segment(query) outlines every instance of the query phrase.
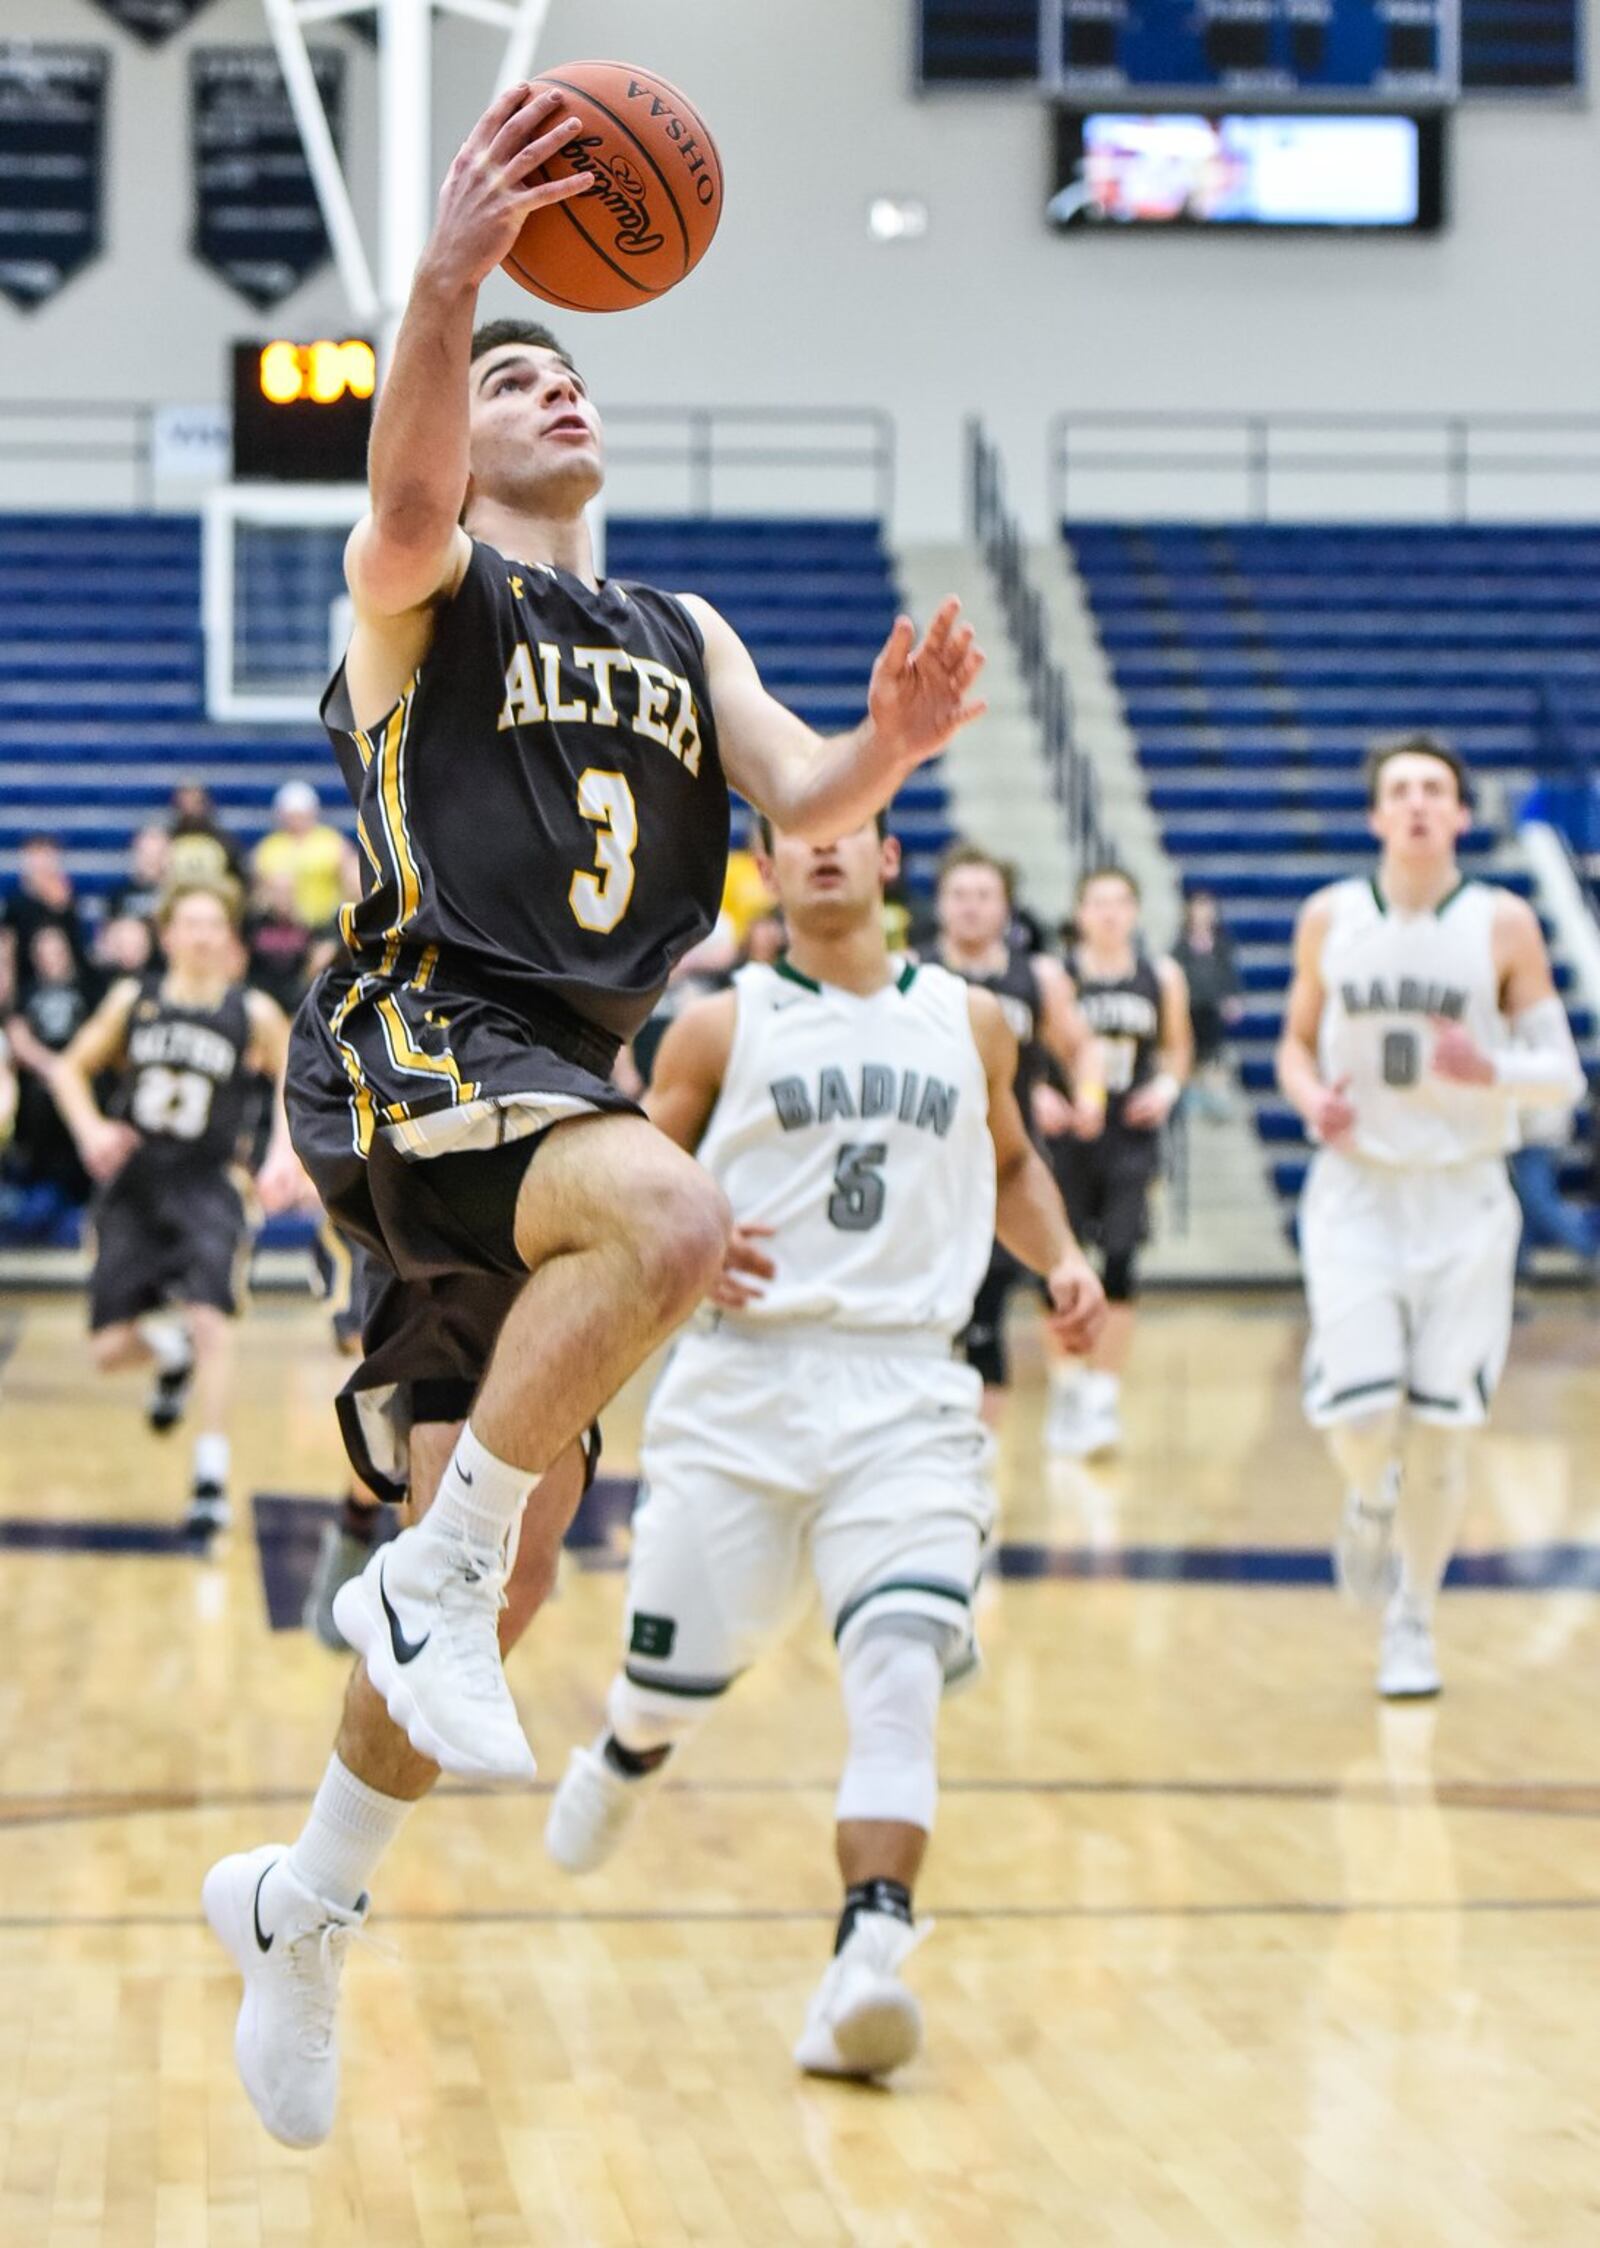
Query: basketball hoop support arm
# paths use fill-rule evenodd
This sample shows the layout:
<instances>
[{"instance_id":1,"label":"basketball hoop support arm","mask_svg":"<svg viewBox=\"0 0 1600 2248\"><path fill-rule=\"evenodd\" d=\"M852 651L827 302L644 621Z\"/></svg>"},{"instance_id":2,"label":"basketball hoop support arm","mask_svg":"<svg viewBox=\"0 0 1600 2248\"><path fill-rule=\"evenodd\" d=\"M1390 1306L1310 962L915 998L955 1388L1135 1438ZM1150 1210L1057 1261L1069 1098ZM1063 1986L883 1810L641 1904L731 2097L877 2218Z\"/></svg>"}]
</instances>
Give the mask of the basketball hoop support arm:
<instances>
[{"instance_id":1,"label":"basketball hoop support arm","mask_svg":"<svg viewBox=\"0 0 1600 2248\"><path fill-rule=\"evenodd\" d=\"M380 363L387 361L428 231L432 207L432 28L436 10L505 31L506 41L496 82L498 92L528 73L550 0L375 0L379 36L379 146L375 279L310 62L306 26L365 11L374 0L261 0L352 318L375 328Z\"/></svg>"}]
</instances>

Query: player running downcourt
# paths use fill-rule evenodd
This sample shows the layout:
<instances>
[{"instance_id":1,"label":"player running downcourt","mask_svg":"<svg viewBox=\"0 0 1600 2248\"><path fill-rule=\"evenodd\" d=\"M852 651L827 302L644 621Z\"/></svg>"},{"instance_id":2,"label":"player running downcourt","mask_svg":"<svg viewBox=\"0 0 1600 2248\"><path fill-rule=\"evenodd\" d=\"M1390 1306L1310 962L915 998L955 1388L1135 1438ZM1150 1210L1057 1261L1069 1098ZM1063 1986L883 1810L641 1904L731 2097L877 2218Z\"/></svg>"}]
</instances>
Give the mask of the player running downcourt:
<instances>
[{"instance_id":1,"label":"player running downcourt","mask_svg":"<svg viewBox=\"0 0 1600 2248\"><path fill-rule=\"evenodd\" d=\"M1364 1604L1386 1603L1378 1683L1385 1697L1429 1696L1440 1689L1431 1622L1465 1503L1468 1436L1483 1424L1509 1348L1519 1216L1505 1166L1521 1107L1572 1107L1585 1081L1533 909L1506 889L1462 877L1455 851L1471 820L1465 766L1442 740L1418 735L1378 748L1366 764L1371 827L1383 850L1375 875L1338 882L1307 901L1297 928L1294 977L1278 1059L1278 1081L1317 1144L1301 1203L1300 1236L1311 1322L1305 1379L1307 1414L1326 1437L1347 1491L1336 1565L1345 1590Z\"/></svg>"},{"instance_id":2,"label":"player running downcourt","mask_svg":"<svg viewBox=\"0 0 1600 2248\"><path fill-rule=\"evenodd\" d=\"M1019 1046L1014 1091L1026 1127L1037 1141L1052 1141L1064 1133L1094 1139L1102 1128L1106 1102L1099 1048L1076 1002L1071 981L1061 961L1010 943L1014 901L1010 868L977 845L954 845L941 862L936 893L939 962L968 983L993 993ZM983 1378L985 1421L998 1428L1009 1371L1006 1331L1007 1303L1023 1267L997 1242L975 1300L972 1318L962 1342L967 1357ZM1046 1079L1046 1056L1054 1061L1072 1088L1070 1098Z\"/></svg>"},{"instance_id":3,"label":"player running downcourt","mask_svg":"<svg viewBox=\"0 0 1600 2248\"><path fill-rule=\"evenodd\" d=\"M290 1026L274 1000L237 982L237 914L228 897L210 886L177 887L164 899L157 916L166 966L117 983L54 1065L52 1094L100 1191L93 1206L94 1263L89 1289L94 1362L104 1373L154 1363L148 1418L158 1432L176 1425L193 1385L197 1430L187 1528L198 1537L228 1522L229 1440L226 1431L232 1359L231 1331L253 1227L249 1183L239 1167L249 1081L257 1073L274 1082L274 1127L257 1188L266 1209L282 1208L305 1192L305 1179L288 1141L282 1100ZM102 1114L92 1084L102 1072L120 1072L114 1116Z\"/></svg>"},{"instance_id":4,"label":"player running downcourt","mask_svg":"<svg viewBox=\"0 0 1600 2248\"><path fill-rule=\"evenodd\" d=\"M612 1683L601 1739L574 1752L546 1825L551 1855L574 1872L608 1857L651 1779L782 1626L813 1579L837 1646L851 1743L837 1801L837 1856L845 1894L834 1957L813 2000L795 2056L807 2071L873 2078L904 2064L920 2046L920 2009L898 1973L916 1940L911 1899L936 1809L936 1717L942 1687L975 1666L971 1603L992 1508L979 1374L954 1354L996 1233L1025 1265L1046 1278L1062 1340L1086 1348L1105 1314L1102 1289L1072 1237L1050 1170L1029 1140L1013 1092L1018 1048L996 998L940 968L891 957L882 930L883 885L898 868L898 846L869 821L825 846L780 831L771 841L772 868L793 948L775 967L745 966L733 989L690 1007L663 1040L649 1099L650 1115L679 1146L694 1150L735 1211L734 1247L711 1314L677 1346L647 1411L622 1668Z\"/></svg>"},{"instance_id":5,"label":"player running downcourt","mask_svg":"<svg viewBox=\"0 0 1600 2248\"><path fill-rule=\"evenodd\" d=\"M1140 895L1133 876L1119 867L1087 870L1079 882L1075 912L1077 939L1065 961L1080 1011L1098 1041L1106 1094L1103 1131L1094 1136L1064 1134L1052 1141L1052 1159L1074 1229L1099 1252L1109 1308L1104 1329L1090 1361L1056 1358L1051 1367L1051 1403L1046 1428L1047 1448L1071 1457L1089 1457L1121 1443L1121 1383L1132 1346L1138 1289L1137 1254L1147 1235L1149 1198L1160 1168L1161 1134L1188 1077L1194 1050L1185 979L1173 959L1145 951L1140 930Z\"/></svg>"},{"instance_id":6,"label":"player running downcourt","mask_svg":"<svg viewBox=\"0 0 1600 2248\"><path fill-rule=\"evenodd\" d=\"M235 2049L248 2096L276 2136L310 2146L330 2130L338 2091L336 2005L341 1956L375 1868L442 1767L476 1779L529 1781L535 1766L503 1673L499 1623L519 1544L551 1559L582 1485L571 1464L599 1409L717 1279L728 1244L727 1208L711 1179L636 1111L610 1078L618 1047L650 1014L675 962L713 927L724 885L730 785L799 834L827 837L870 817L983 706L968 699L984 660L951 600L921 641L900 617L871 674L867 715L851 733L825 741L766 694L744 644L705 601L597 578L584 511L603 484L601 423L578 372L545 328L510 321L473 330L478 286L502 264L530 212L589 188L586 174L546 181L540 169L577 127L555 91L518 84L491 104L450 167L375 411L368 512L346 547L354 633L323 710L357 812L366 890L343 924L351 961L325 971L296 1018L288 1092L294 1139L329 1214L385 1271L341 1416L354 1467L380 1496L411 1490L415 1520L334 1595L333 1622L360 1655L334 1752L299 1840L226 1857L205 1877L204 1907L245 1981Z\"/></svg>"}]
</instances>

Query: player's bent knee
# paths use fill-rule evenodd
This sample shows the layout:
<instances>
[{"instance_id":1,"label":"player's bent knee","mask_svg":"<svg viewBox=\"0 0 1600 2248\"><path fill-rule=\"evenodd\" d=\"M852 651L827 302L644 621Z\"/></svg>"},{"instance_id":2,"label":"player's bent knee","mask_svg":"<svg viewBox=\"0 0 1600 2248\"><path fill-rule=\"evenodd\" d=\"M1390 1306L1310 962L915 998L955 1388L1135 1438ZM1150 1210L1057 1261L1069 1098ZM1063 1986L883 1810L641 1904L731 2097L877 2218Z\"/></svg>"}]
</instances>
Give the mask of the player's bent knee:
<instances>
[{"instance_id":1,"label":"player's bent knee","mask_svg":"<svg viewBox=\"0 0 1600 2248\"><path fill-rule=\"evenodd\" d=\"M944 1684L945 1660L951 1628L913 1614L890 1614L874 1620L846 1639L841 1650L841 1675L849 1732L849 1750L836 1801L837 1821L896 1821L932 1831L937 1803L936 1745L938 1710Z\"/></svg>"},{"instance_id":2,"label":"player's bent knee","mask_svg":"<svg viewBox=\"0 0 1600 2248\"><path fill-rule=\"evenodd\" d=\"M227 1335L229 1322L226 1314L214 1305L194 1304L187 1307L186 1320L194 1347L198 1353L203 1354L223 1341Z\"/></svg>"},{"instance_id":3,"label":"player's bent knee","mask_svg":"<svg viewBox=\"0 0 1600 2248\"><path fill-rule=\"evenodd\" d=\"M694 1733L710 1714L733 1681L731 1677L721 1682L694 1681L694 1692L679 1693L662 1686L645 1684L620 1671L614 1678L607 1699L607 1722L610 1733L623 1747L640 1754L674 1746Z\"/></svg>"},{"instance_id":4,"label":"player's bent knee","mask_svg":"<svg viewBox=\"0 0 1600 2248\"><path fill-rule=\"evenodd\" d=\"M141 1355L137 1331L131 1323L121 1323L95 1331L89 1339L92 1362L99 1373L111 1373L134 1363Z\"/></svg>"},{"instance_id":5,"label":"player's bent knee","mask_svg":"<svg viewBox=\"0 0 1600 2248\"><path fill-rule=\"evenodd\" d=\"M643 1289L663 1317L681 1316L706 1292L721 1269L732 1226L731 1210L720 1188L697 1168L688 1164L657 1182L635 1240Z\"/></svg>"},{"instance_id":6,"label":"player's bent knee","mask_svg":"<svg viewBox=\"0 0 1600 2248\"><path fill-rule=\"evenodd\" d=\"M1400 1410L1398 1402L1390 1402L1373 1411L1355 1415L1330 1425L1325 1432L1329 1449L1346 1482L1354 1489L1363 1489L1386 1468L1399 1442Z\"/></svg>"}]
</instances>

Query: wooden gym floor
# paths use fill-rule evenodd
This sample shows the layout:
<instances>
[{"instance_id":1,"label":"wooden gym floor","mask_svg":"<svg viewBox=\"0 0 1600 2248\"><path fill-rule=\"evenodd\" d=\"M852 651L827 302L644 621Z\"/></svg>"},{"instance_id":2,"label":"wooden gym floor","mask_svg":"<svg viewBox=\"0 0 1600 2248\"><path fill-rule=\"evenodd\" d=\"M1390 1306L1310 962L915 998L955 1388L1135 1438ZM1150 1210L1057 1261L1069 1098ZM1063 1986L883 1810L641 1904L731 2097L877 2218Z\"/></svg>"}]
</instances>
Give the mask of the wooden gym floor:
<instances>
[{"instance_id":1,"label":"wooden gym floor","mask_svg":"<svg viewBox=\"0 0 1600 2248\"><path fill-rule=\"evenodd\" d=\"M337 1466L327 1399L338 1377L319 1315L296 1303L259 1304L243 1330L234 1530L208 1562L165 1551L187 1461L143 1431L135 1384L92 1384L72 1301L0 1302L0 1977L0 2243L5 2248L653 2248L849 2243L865 2248L1503 2247L1600 2239L1600 1499L1595 1311L1569 1296L1525 1326L1478 1471L1468 1537L1476 1583L1447 1596L1440 1639L1448 1692L1437 1706L1383 1712L1371 1696L1372 1631L1337 1604L1323 1573L1335 1491L1297 1411L1298 1307L1288 1299L1151 1303L1138 1344L1126 1453L1104 1471L1040 1465L1038 1364L1028 1351L1002 1455L1008 1572L984 1596L987 1679L947 1710L942 1817L920 1901L940 1924L910 1970L928 2008L926 2055L889 2094L800 2081L787 2054L831 1937L830 1798L842 1740L827 1646L815 1620L719 1713L611 1871L574 1886L542 1856L543 1801L454 1789L415 1816L381 1879L371 1935L347 1971L342 2120L323 2151L291 2155L261 2134L231 2070L235 1983L198 1918L200 1874L222 1851L292 1834L327 1751L344 1666L288 1627ZM512 1673L546 1777L594 1727L619 1615L621 1531L604 1507ZM608 1472L631 1468L636 1396L612 1414Z\"/></svg>"}]
</instances>

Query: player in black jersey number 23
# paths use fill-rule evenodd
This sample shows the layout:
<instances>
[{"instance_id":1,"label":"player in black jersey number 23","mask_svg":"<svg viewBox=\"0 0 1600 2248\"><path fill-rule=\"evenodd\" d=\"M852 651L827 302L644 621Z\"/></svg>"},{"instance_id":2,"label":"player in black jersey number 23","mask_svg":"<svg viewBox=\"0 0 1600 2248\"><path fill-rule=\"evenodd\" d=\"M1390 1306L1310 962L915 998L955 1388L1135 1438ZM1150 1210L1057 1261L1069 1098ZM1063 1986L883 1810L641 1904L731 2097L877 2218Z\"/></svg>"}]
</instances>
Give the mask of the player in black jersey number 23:
<instances>
[{"instance_id":1,"label":"player in black jersey number 23","mask_svg":"<svg viewBox=\"0 0 1600 2248\"><path fill-rule=\"evenodd\" d=\"M256 1187L265 1208L281 1209L305 1194L305 1178L288 1142L281 1096L290 1029L277 1003L237 981L239 954L234 904L221 890L205 885L174 888L157 912L166 968L116 984L55 1065L51 1089L99 1191L91 1215L96 1250L90 1286L90 1321L95 1362L105 1372L154 1362L149 1418L158 1431L175 1424L193 1381L197 1432L188 1527L199 1536L220 1528L227 1519L228 1448L226 1411L231 1369L230 1321L238 1309L238 1275L253 1231L249 1183L239 1169L248 1079L257 1073L275 1086L275 1128ZM92 1084L103 1071L118 1074L113 1116L102 1114Z\"/></svg>"},{"instance_id":2,"label":"player in black jersey number 23","mask_svg":"<svg viewBox=\"0 0 1600 2248\"><path fill-rule=\"evenodd\" d=\"M509 251L529 210L583 189L539 170L576 128L554 93L519 85L488 109L451 166L377 407L370 453L370 509L346 549L354 635L324 710L358 808L365 895L345 920L351 963L322 979L297 1018L288 1098L295 1143L333 1217L396 1275L342 1411L346 1435L375 1488L409 1477L414 1520L334 1600L337 1625L361 1656L335 1754L301 1839L223 1861L206 1880L207 1912L247 1978L239 2065L261 2118L279 2137L311 2144L331 2127L338 2066L334 2041L306 2025L330 2019L340 1944L399 1820L443 1768L480 1779L529 1780L535 1768L502 1672L496 1622L518 1544L547 1573L581 1485L574 1447L618 1387L697 1302L730 1251L721 1192L610 1083L616 1047L647 1018L676 960L714 925L724 877L731 783L789 834L824 843L856 829L983 707L971 699L983 658L951 600L921 639L901 617L872 669L866 718L848 735L824 741L767 695L741 639L705 600L597 578L584 511L602 485L602 425L578 371L546 329L505 321L474 333L476 291Z\"/></svg>"}]
</instances>

